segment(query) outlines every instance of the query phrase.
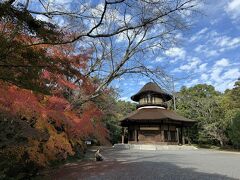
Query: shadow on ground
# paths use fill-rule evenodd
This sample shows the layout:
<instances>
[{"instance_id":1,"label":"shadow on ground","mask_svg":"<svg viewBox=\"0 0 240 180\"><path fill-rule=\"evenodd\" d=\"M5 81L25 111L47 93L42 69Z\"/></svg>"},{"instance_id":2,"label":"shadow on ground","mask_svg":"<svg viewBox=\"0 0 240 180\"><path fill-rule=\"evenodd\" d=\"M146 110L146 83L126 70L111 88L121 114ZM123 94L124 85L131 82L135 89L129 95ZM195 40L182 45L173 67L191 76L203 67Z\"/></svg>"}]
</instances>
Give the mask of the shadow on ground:
<instances>
[{"instance_id":1,"label":"shadow on ground","mask_svg":"<svg viewBox=\"0 0 240 180\"><path fill-rule=\"evenodd\" d=\"M153 162L151 159L155 157L153 156L144 157L140 156L135 156L135 158L130 158L133 156L129 153L124 153L118 150L119 151L108 150L108 153L102 153L106 155L106 160L102 162L98 162L91 160L86 161L82 162L68 164L48 173L45 177L45 179L94 179L125 179L123 180L130 179L132 180L137 179L151 180L154 179L168 179L172 180L177 179L179 180L184 179L208 179L214 180L225 179L230 180L235 179L223 175L200 172L193 168L186 168L180 167L173 163L161 161L162 162ZM115 157L117 158L110 158Z\"/></svg>"}]
</instances>

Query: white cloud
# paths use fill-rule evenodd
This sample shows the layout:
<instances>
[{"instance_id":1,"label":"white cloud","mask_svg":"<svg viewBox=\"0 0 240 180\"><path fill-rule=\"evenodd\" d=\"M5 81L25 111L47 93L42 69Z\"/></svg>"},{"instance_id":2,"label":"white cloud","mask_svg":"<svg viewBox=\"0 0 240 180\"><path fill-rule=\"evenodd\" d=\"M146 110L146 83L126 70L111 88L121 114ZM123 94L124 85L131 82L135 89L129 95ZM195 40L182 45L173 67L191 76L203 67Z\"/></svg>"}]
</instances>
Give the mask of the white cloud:
<instances>
[{"instance_id":1,"label":"white cloud","mask_svg":"<svg viewBox=\"0 0 240 180\"><path fill-rule=\"evenodd\" d=\"M193 50L199 53L202 51L203 51L204 47L205 46L201 44L199 45Z\"/></svg>"},{"instance_id":2,"label":"white cloud","mask_svg":"<svg viewBox=\"0 0 240 180\"><path fill-rule=\"evenodd\" d=\"M190 39L189 41L192 42L200 38L196 35L193 35Z\"/></svg>"},{"instance_id":3,"label":"white cloud","mask_svg":"<svg viewBox=\"0 0 240 180\"><path fill-rule=\"evenodd\" d=\"M228 59L224 58L223 58L219 60L215 62L215 63L210 70L206 73L201 74L200 79L201 80L209 84L212 84L216 89L217 90L222 92L226 89L233 88L234 83L240 75L240 69L235 67L233 68L229 68L233 65L231 64L230 64Z\"/></svg>"},{"instance_id":4,"label":"white cloud","mask_svg":"<svg viewBox=\"0 0 240 180\"><path fill-rule=\"evenodd\" d=\"M222 18L217 18L219 19L211 19L210 21L211 25L214 25L218 23L221 19Z\"/></svg>"},{"instance_id":5,"label":"white cloud","mask_svg":"<svg viewBox=\"0 0 240 180\"><path fill-rule=\"evenodd\" d=\"M120 100L125 101L131 101L130 97L121 97Z\"/></svg>"},{"instance_id":6,"label":"white cloud","mask_svg":"<svg viewBox=\"0 0 240 180\"><path fill-rule=\"evenodd\" d=\"M127 43L128 41L128 37L134 37L134 41L137 42L141 41L144 37L144 33L143 32L136 34L137 33L133 30L128 30L127 32L123 32L116 35L116 42L118 43L122 43L129 44ZM106 26L105 28L107 28ZM104 31L104 28L103 29Z\"/></svg>"},{"instance_id":7,"label":"white cloud","mask_svg":"<svg viewBox=\"0 0 240 180\"><path fill-rule=\"evenodd\" d=\"M205 50L205 55L208 57L217 56L219 53L215 50Z\"/></svg>"},{"instance_id":8,"label":"white cloud","mask_svg":"<svg viewBox=\"0 0 240 180\"><path fill-rule=\"evenodd\" d=\"M191 66L188 64L184 65L183 65L179 67L179 70L185 71L186 69L187 71L191 70Z\"/></svg>"},{"instance_id":9,"label":"white cloud","mask_svg":"<svg viewBox=\"0 0 240 180\"><path fill-rule=\"evenodd\" d=\"M214 66L217 67L215 66L221 67L225 67L229 65L229 60L225 58L223 58L215 62Z\"/></svg>"},{"instance_id":10,"label":"white cloud","mask_svg":"<svg viewBox=\"0 0 240 180\"><path fill-rule=\"evenodd\" d=\"M192 57L187 64L182 65L178 68L174 69L173 72L189 71L193 71L196 70L197 66L199 65L201 61L200 59L196 57ZM205 65L204 64L202 68L204 68Z\"/></svg>"},{"instance_id":11,"label":"white cloud","mask_svg":"<svg viewBox=\"0 0 240 180\"><path fill-rule=\"evenodd\" d=\"M121 43L125 41L127 41L127 35L126 37L125 33L121 33L117 35L116 36L116 41L117 43Z\"/></svg>"},{"instance_id":12,"label":"white cloud","mask_svg":"<svg viewBox=\"0 0 240 180\"><path fill-rule=\"evenodd\" d=\"M211 80L214 81L218 82L223 80L220 78L220 74L222 73L223 68L222 67L218 67L218 68L213 69L210 75L211 76Z\"/></svg>"},{"instance_id":13,"label":"white cloud","mask_svg":"<svg viewBox=\"0 0 240 180\"><path fill-rule=\"evenodd\" d=\"M115 84L114 86L117 90L120 86L119 84Z\"/></svg>"},{"instance_id":14,"label":"white cloud","mask_svg":"<svg viewBox=\"0 0 240 180\"><path fill-rule=\"evenodd\" d=\"M41 14L37 15L36 14L36 19L42 21L49 22L49 18L43 15L39 15Z\"/></svg>"},{"instance_id":15,"label":"white cloud","mask_svg":"<svg viewBox=\"0 0 240 180\"><path fill-rule=\"evenodd\" d=\"M218 36L220 37L216 37L213 41L214 42L216 46L223 48L222 51L228 49L236 48L236 47L240 46L240 37L236 37L222 36Z\"/></svg>"},{"instance_id":16,"label":"white cloud","mask_svg":"<svg viewBox=\"0 0 240 180\"><path fill-rule=\"evenodd\" d=\"M208 28L206 27L202 29L195 34L190 38L190 42L197 41L195 40L201 39L205 32L206 33L208 30Z\"/></svg>"},{"instance_id":17,"label":"white cloud","mask_svg":"<svg viewBox=\"0 0 240 180\"><path fill-rule=\"evenodd\" d=\"M199 35L203 34L209 29L207 27L206 27L202 29L197 33L195 34Z\"/></svg>"},{"instance_id":18,"label":"white cloud","mask_svg":"<svg viewBox=\"0 0 240 180\"><path fill-rule=\"evenodd\" d=\"M66 28L67 24L66 21L61 17L55 16L57 17L52 18L52 21L58 25L60 27L64 27L65 26Z\"/></svg>"},{"instance_id":19,"label":"white cloud","mask_svg":"<svg viewBox=\"0 0 240 180\"><path fill-rule=\"evenodd\" d=\"M216 62L212 68L211 77L211 79L214 81L218 81L216 82L222 81L222 78L220 76L222 72L224 67L228 66L229 64L228 60L223 58L223 59L216 61Z\"/></svg>"},{"instance_id":20,"label":"white cloud","mask_svg":"<svg viewBox=\"0 0 240 180\"><path fill-rule=\"evenodd\" d=\"M207 70L206 66L207 68L207 63L204 63L200 65L198 70L201 72L203 72Z\"/></svg>"},{"instance_id":21,"label":"white cloud","mask_svg":"<svg viewBox=\"0 0 240 180\"><path fill-rule=\"evenodd\" d=\"M217 56L219 53L215 50L210 50L208 45L201 45L201 44L197 46L194 50L195 51L198 53L202 53L207 57Z\"/></svg>"},{"instance_id":22,"label":"white cloud","mask_svg":"<svg viewBox=\"0 0 240 180\"><path fill-rule=\"evenodd\" d=\"M50 2L58 4L62 4L71 3L73 1L71 0L53 0Z\"/></svg>"},{"instance_id":23,"label":"white cloud","mask_svg":"<svg viewBox=\"0 0 240 180\"><path fill-rule=\"evenodd\" d=\"M240 47L240 36L230 36L222 35L218 33L215 31L212 31L208 32L204 32L204 34L202 35L197 35L197 37L201 39L201 44L197 45L194 49L195 52L203 54L207 57L211 57L220 55L222 52ZM203 31L204 29L199 32Z\"/></svg>"},{"instance_id":24,"label":"white cloud","mask_svg":"<svg viewBox=\"0 0 240 180\"><path fill-rule=\"evenodd\" d=\"M155 68L151 65L147 65L146 67L151 70L152 69L153 69Z\"/></svg>"},{"instance_id":25,"label":"white cloud","mask_svg":"<svg viewBox=\"0 0 240 180\"><path fill-rule=\"evenodd\" d=\"M222 59L218 61L213 65L213 66L211 70L210 76L209 80L212 85L219 91L223 92L224 90L228 88L232 88L236 79L240 76L240 72L238 68L236 68L225 70L228 65L229 67L229 61L226 59ZM201 76L202 80L203 79L206 78Z\"/></svg>"},{"instance_id":26,"label":"white cloud","mask_svg":"<svg viewBox=\"0 0 240 180\"><path fill-rule=\"evenodd\" d=\"M147 83L144 81L140 81L138 84L143 86L144 85Z\"/></svg>"},{"instance_id":27,"label":"white cloud","mask_svg":"<svg viewBox=\"0 0 240 180\"><path fill-rule=\"evenodd\" d=\"M190 87L195 85L199 83L199 80L197 79L195 79L186 84L187 87Z\"/></svg>"},{"instance_id":28,"label":"white cloud","mask_svg":"<svg viewBox=\"0 0 240 180\"><path fill-rule=\"evenodd\" d=\"M181 59L184 59L186 55L186 51L182 48L175 47L171 48L165 51L165 53L167 56Z\"/></svg>"},{"instance_id":29,"label":"white cloud","mask_svg":"<svg viewBox=\"0 0 240 180\"><path fill-rule=\"evenodd\" d=\"M175 37L177 40L184 40L183 34L181 33L177 33Z\"/></svg>"},{"instance_id":30,"label":"white cloud","mask_svg":"<svg viewBox=\"0 0 240 180\"><path fill-rule=\"evenodd\" d=\"M172 63L175 63L178 59L176 57L175 59L172 59L168 62Z\"/></svg>"},{"instance_id":31,"label":"white cloud","mask_svg":"<svg viewBox=\"0 0 240 180\"><path fill-rule=\"evenodd\" d=\"M227 89L231 89L235 86L234 85L236 79L229 79L231 80L226 80L218 83L214 83L213 85L216 89L217 90L222 92L226 90Z\"/></svg>"},{"instance_id":32,"label":"white cloud","mask_svg":"<svg viewBox=\"0 0 240 180\"><path fill-rule=\"evenodd\" d=\"M207 81L209 79L209 75L204 73L204 74L201 75L200 79L204 81Z\"/></svg>"},{"instance_id":33,"label":"white cloud","mask_svg":"<svg viewBox=\"0 0 240 180\"><path fill-rule=\"evenodd\" d=\"M73 1L74 0L50 0L46 2L47 4L48 9L50 9L52 11L66 11L70 12L71 10L71 5Z\"/></svg>"},{"instance_id":34,"label":"white cloud","mask_svg":"<svg viewBox=\"0 0 240 180\"><path fill-rule=\"evenodd\" d=\"M177 73L182 71L178 68L176 68L172 70L172 73Z\"/></svg>"},{"instance_id":35,"label":"white cloud","mask_svg":"<svg viewBox=\"0 0 240 180\"><path fill-rule=\"evenodd\" d=\"M229 14L232 19L236 19L240 17L240 0L230 0L232 1L228 2L227 6L225 7L225 11Z\"/></svg>"},{"instance_id":36,"label":"white cloud","mask_svg":"<svg viewBox=\"0 0 240 180\"><path fill-rule=\"evenodd\" d=\"M240 77L240 73L239 69L235 68L234 69L230 69L223 74L222 79L226 80L227 79L237 78Z\"/></svg>"},{"instance_id":37,"label":"white cloud","mask_svg":"<svg viewBox=\"0 0 240 180\"><path fill-rule=\"evenodd\" d=\"M162 57L157 57L155 60L155 62L163 62L164 60L164 58Z\"/></svg>"}]
</instances>

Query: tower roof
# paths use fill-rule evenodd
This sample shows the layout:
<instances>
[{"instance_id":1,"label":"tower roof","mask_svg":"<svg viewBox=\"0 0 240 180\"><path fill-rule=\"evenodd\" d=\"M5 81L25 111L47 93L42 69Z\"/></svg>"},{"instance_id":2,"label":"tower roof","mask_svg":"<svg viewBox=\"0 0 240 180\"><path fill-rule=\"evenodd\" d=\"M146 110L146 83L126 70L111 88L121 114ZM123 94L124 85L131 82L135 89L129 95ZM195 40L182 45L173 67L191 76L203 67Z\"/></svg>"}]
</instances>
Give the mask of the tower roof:
<instances>
[{"instance_id":1,"label":"tower roof","mask_svg":"<svg viewBox=\"0 0 240 180\"><path fill-rule=\"evenodd\" d=\"M172 99L172 95L169 94L162 90L157 84L152 82L147 82L149 83L145 84L139 92L131 97L132 100L135 101L139 101L141 95L148 93L150 93L158 95L165 101L168 101Z\"/></svg>"}]
</instances>

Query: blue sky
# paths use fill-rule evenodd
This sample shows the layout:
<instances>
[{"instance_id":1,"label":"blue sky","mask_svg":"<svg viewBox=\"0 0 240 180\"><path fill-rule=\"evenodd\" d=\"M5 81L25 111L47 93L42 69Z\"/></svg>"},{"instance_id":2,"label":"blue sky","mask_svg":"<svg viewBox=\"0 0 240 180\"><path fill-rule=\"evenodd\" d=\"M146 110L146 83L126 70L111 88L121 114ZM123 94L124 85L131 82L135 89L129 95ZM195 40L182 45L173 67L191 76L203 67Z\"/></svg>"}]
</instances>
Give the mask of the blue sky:
<instances>
[{"instance_id":1,"label":"blue sky","mask_svg":"<svg viewBox=\"0 0 240 180\"><path fill-rule=\"evenodd\" d=\"M189 87L201 83L211 84L216 87L216 90L223 92L225 89L233 87L234 83L240 75L240 0L219 0L217 1L206 1L206 3L202 5L201 10L202 15L198 14L193 19L192 25L189 29L179 33L177 38L181 39L177 45L165 51L161 52L159 56L149 60L149 66L162 66L166 72L175 79L175 86L177 91L183 86ZM120 95L120 99L125 100L130 100L130 96L137 92L143 85L149 81L149 79L141 77L123 77L113 83L114 87L118 88Z\"/></svg>"},{"instance_id":2,"label":"blue sky","mask_svg":"<svg viewBox=\"0 0 240 180\"><path fill-rule=\"evenodd\" d=\"M212 84L218 91L223 92L227 89L233 87L234 83L240 76L240 0L199 0L200 4L199 13L191 14L191 26L187 29L178 33L176 36L179 40L177 44L165 51L161 50L154 56L151 54L144 54L144 57L136 57L139 58L144 58L147 66L151 69L151 67L161 67L170 76L174 79L175 89L177 91L183 86L190 87L200 83ZM123 100L130 100L131 95L135 94L144 84L150 81L150 79L137 75L124 76L116 80L112 83L112 86L118 89L120 97L119 98ZM74 0L52 0L58 3L63 4L65 8L72 9L71 5L74 5ZM60 26L65 25L65 22L60 17L54 18ZM124 36L118 36L116 41L123 45L124 43ZM47 18L39 15L36 17L43 20ZM100 4L98 8L103 9L103 5ZM32 7L38 7L33 4ZM116 54L118 56L117 51Z\"/></svg>"}]
</instances>

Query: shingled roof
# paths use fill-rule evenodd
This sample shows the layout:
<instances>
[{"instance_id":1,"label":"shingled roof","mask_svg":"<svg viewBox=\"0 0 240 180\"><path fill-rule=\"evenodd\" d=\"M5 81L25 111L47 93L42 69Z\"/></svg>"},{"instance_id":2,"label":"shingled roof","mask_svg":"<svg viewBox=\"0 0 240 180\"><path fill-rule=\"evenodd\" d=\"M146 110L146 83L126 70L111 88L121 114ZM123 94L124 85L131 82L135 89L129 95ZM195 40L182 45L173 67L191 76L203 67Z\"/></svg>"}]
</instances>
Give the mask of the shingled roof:
<instances>
[{"instance_id":1,"label":"shingled roof","mask_svg":"<svg viewBox=\"0 0 240 180\"><path fill-rule=\"evenodd\" d=\"M121 125L124 126L124 125L129 123L130 122L155 122L165 120L169 120L181 122L186 123L193 123L197 121L193 120L192 120L179 115L173 111L161 108L140 108L138 109L129 115L124 119L121 121Z\"/></svg>"},{"instance_id":2,"label":"shingled roof","mask_svg":"<svg viewBox=\"0 0 240 180\"><path fill-rule=\"evenodd\" d=\"M146 84L145 84L141 90L136 94L131 97L132 100L138 102L142 94L146 93L150 93L158 95L165 101L168 101L172 99L172 96L161 89L156 83L150 82Z\"/></svg>"}]
</instances>

